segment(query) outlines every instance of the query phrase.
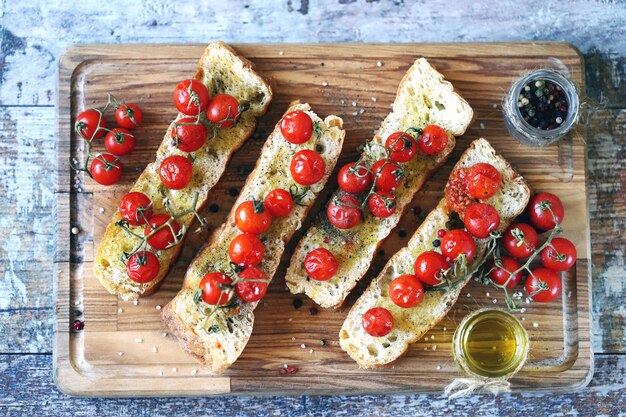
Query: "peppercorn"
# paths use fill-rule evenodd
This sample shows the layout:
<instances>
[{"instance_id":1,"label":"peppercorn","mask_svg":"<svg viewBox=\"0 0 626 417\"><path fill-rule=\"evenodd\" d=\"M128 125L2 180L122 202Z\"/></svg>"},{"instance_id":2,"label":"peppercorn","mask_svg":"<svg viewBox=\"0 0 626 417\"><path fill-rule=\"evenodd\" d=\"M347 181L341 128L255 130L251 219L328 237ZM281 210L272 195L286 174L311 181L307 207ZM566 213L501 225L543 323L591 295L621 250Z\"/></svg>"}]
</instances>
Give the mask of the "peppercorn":
<instances>
[{"instance_id":1,"label":"peppercorn","mask_svg":"<svg viewBox=\"0 0 626 417\"><path fill-rule=\"evenodd\" d=\"M215 204L211 204L209 208L210 211L214 213L218 212L219 210L219 205Z\"/></svg>"},{"instance_id":2,"label":"peppercorn","mask_svg":"<svg viewBox=\"0 0 626 417\"><path fill-rule=\"evenodd\" d=\"M313 315L317 315L318 313L318 309L315 307L311 307L309 310L309 314L313 316Z\"/></svg>"},{"instance_id":3,"label":"peppercorn","mask_svg":"<svg viewBox=\"0 0 626 417\"><path fill-rule=\"evenodd\" d=\"M406 230L402 229L400 229L398 233L401 238L403 238L407 236L407 234Z\"/></svg>"},{"instance_id":4,"label":"peppercorn","mask_svg":"<svg viewBox=\"0 0 626 417\"><path fill-rule=\"evenodd\" d=\"M434 247L439 247L441 243L442 242L438 239L435 239L432 243Z\"/></svg>"},{"instance_id":5,"label":"peppercorn","mask_svg":"<svg viewBox=\"0 0 626 417\"><path fill-rule=\"evenodd\" d=\"M80 320L76 319L78 320L74 320L72 324L72 328L76 331L80 331L84 329L84 322Z\"/></svg>"},{"instance_id":6,"label":"peppercorn","mask_svg":"<svg viewBox=\"0 0 626 417\"><path fill-rule=\"evenodd\" d=\"M298 309L302 307L303 303L303 301L299 298L294 298L294 299L292 303L294 309Z\"/></svg>"}]
</instances>

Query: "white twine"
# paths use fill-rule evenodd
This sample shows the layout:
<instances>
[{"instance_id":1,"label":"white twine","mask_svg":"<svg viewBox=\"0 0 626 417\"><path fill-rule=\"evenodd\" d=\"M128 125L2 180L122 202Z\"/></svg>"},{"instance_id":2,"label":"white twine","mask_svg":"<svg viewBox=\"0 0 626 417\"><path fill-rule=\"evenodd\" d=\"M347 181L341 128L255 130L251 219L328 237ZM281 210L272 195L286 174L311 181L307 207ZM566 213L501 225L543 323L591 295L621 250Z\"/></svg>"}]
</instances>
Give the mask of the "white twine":
<instances>
[{"instance_id":1,"label":"white twine","mask_svg":"<svg viewBox=\"0 0 626 417\"><path fill-rule=\"evenodd\" d=\"M507 380L499 378L495 379L462 378L458 378L454 380L445 388L444 393L449 401L460 397L474 393L483 392L488 392L494 395L498 395L500 393L506 393L511 391L510 384Z\"/></svg>"}]
</instances>

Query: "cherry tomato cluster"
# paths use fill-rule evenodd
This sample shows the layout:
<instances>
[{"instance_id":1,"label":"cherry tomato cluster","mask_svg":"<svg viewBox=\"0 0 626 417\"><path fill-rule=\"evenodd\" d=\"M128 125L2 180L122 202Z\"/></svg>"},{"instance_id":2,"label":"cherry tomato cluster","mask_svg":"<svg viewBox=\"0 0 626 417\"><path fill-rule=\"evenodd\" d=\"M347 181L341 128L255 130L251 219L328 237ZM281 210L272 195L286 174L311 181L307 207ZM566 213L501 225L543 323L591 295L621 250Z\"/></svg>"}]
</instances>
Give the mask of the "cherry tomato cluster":
<instances>
[{"instance_id":1,"label":"cherry tomato cluster","mask_svg":"<svg viewBox=\"0 0 626 417\"><path fill-rule=\"evenodd\" d=\"M310 186L320 181L323 177L325 170L325 162L318 152L308 149L297 151L292 158L290 165L290 173L295 182L304 186ZM280 122L280 128L282 136L289 142L296 145L305 143L312 137L313 133L317 128L310 117L306 112L297 110L286 114Z\"/></svg>"}]
</instances>

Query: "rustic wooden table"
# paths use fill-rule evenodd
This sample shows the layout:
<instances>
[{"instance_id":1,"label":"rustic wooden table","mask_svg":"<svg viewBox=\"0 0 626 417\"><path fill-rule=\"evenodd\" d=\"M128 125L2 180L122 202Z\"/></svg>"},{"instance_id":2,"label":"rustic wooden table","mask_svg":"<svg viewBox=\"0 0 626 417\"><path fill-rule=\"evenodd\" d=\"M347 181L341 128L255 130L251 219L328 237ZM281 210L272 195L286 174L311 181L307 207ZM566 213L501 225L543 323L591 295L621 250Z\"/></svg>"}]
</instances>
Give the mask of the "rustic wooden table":
<instances>
[{"instance_id":1,"label":"rustic wooden table","mask_svg":"<svg viewBox=\"0 0 626 417\"><path fill-rule=\"evenodd\" d=\"M623 30L626 6L622 1L575 1L544 2L521 9L516 1L500 0L480 3L455 0L412 3L408 0L284 0L273 2L257 0L231 0L227 2L205 2L197 7L176 7L172 1L150 0L135 4L118 0L105 3L87 0L79 6L36 0L30 2L0 1L0 159L0 233L3 237L0 249L0 416L47 415L245 415L325 416L330 415L495 415L499 416L592 415L624 416L626 411L626 275L624 262L626 129L626 40ZM593 270L593 310L595 374L590 386L578 393L502 395L496 398L480 395L447 402L443 397L432 395L397 396L259 397L211 399L78 399L66 397L53 385L51 363L52 339L52 284L55 220L54 188L55 156L54 114L57 58L70 43L204 43L216 39L234 42L396 42L558 40L571 42L581 50L585 58L587 91L586 122L588 145L588 178Z\"/></svg>"}]
</instances>

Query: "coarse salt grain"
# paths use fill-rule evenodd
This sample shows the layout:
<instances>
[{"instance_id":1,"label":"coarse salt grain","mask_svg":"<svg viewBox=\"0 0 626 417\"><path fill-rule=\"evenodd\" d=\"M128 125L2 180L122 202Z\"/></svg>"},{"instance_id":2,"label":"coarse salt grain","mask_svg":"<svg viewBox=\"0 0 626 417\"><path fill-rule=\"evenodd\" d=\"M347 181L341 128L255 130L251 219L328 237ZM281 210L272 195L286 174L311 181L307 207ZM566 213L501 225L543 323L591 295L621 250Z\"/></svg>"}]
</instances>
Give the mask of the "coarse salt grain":
<instances>
[{"instance_id":1,"label":"coarse salt grain","mask_svg":"<svg viewBox=\"0 0 626 417\"><path fill-rule=\"evenodd\" d=\"M74 303L75 306L79 306L80 304L80 300L76 300Z\"/></svg>"},{"instance_id":2,"label":"coarse salt grain","mask_svg":"<svg viewBox=\"0 0 626 417\"><path fill-rule=\"evenodd\" d=\"M357 103L354 101L350 104L354 107L356 107Z\"/></svg>"},{"instance_id":3,"label":"coarse salt grain","mask_svg":"<svg viewBox=\"0 0 626 417\"><path fill-rule=\"evenodd\" d=\"M303 350L304 348L305 350L306 346L305 344L301 344L300 346Z\"/></svg>"},{"instance_id":4,"label":"coarse salt grain","mask_svg":"<svg viewBox=\"0 0 626 417\"><path fill-rule=\"evenodd\" d=\"M294 337L292 337L291 340L294 341L297 339Z\"/></svg>"},{"instance_id":5,"label":"coarse salt grain","mask_svg":"<svg viewBox=\"0 0 626 417\"><path fill-rule=\"evenodd\" d=\"M124 354L124 353L120 351L121 352L117 352L118 357L119 356L123 356Z\"/></svg>"},{"instance_id":6,"label":"coarse salt grain","mask_svg":"<svg viewBox=\"0 0 626 417\"><path fill-rule=\"evenodd\" d=\"M324 87L328 86L328 82L325 81L320 84Z\"/></svg>"},{"instance_id":7,"label":"coarse salt grain","mask_svg":"<svg viewBox=\"0 0 626 417\"><path fill-rule=\"evenodd\" d=\"M137 343L142 343L143 341L143 339L141 338L136 338L135 341Z\"/></svg>"},{"instance_id":8,"label":"coarse salt grain","mask_svg":"<svg viewBox=\"0 0 626 417\"><path fill-rule=\"evenodd\" d=\"M443 331L446 332L447 330L446 326L445 328L444 326Z\"/></svg>"},{"instance_id":9,"label":"coarse salt grain","mask_svg":"<svg viewBox=\"0 0 626 417\"><path fill-rule=\"evenodd\" d=\"M162 306L161 308L161 305L157 305L155 308L157 309L155 310L161 310Z\"/></svg>"},{"instance_id":10,"label":"coarse salt grain","mask_svg":"<svg viewBox=\"0 0 626 417\"><path fill-rule=\"evenodd\" d=\"M311 354L315 353L314 352L314 349L310 349L309 352Z\"/></svg>"},{"instance_id":11,"label":"coarse salt grain","mask_svg":"<svg viewBox=\"0 0 626 417\"><path fill-rule=\"evenodd\" d=\"M485 128L485 124L482 122L480 122L480 128L483 129Z\"/></svg>"},{"instance_id":12,"label":"coarse salt grain","mask_svg":"<svg viewBox=\"0 0 626 417\"><path fill-rule=\"evenodd\" d=\"M497 299L493 299L492 302L493 304L497 304Z\"/></svg>"},{"instance_id":13,"label":"coarse salt grain","mask_svg":"<svg viewBox=\"0 0 626 417\"><path fill-rule=\"evenodd\" d=\"M122 308L118 308L118 313L122 313L123 311L123 309Z\"/></svg>"},{"instance_id":14,"label":"coarse salt grain","mask_svg":"<svg viewBox=\"0 0 626 417\"><path fill-rule=\"evenodd\" d=\"M289 322L293 321L293 318L289 318L288 320Z\"/></svg>"},{"instance_id":15,"label":"coarse salt grain","mask_svg":"<svg viewBox=\"0 0 626 417\"><path fill-rule=\"evenodd\" d=\"M527 319L524 317L522 317L521 320L524 321Z\"/></svg>"},{"instance_id":16,"label":"coarse salt grain","mask_svg":"<svg viewBox=\"0 0 626 417\"><path fill-rule=\"evenodd\" d=\"M80 229L77 227L72 227L71 232L72 234L76 235L80 233Z\"/></svg>"},{"instance_id":17,"label":"coarse salt grain","mask_svg":"<svg viewBox=\"0 0 626 417\"><path fill-rule=\"evenodd\" d=\"M159 376L163 376L163 372L161 369L159 372Z\"/></svg>"},{"instance_id":18,"label":"coarse salt grain","mask_svg":"<svg viewBox=\"0 0 626 417\"><path fill-rule=\"evenodd\" d=\"M439 365L435 368L438 370L441 370L442 367Z\"/></svg>"},{"instance_id":19,"label":"coarse salt grain","mask_svg":"<svg viewBox=\"0 0 626 417\"><path fill-rule=\"evenodd\" d=\"M470 293L467 293L466 296L468 298L471 296Z\"/></svg>"},{"instance_id":20,"label":"coarse salt grain","mask_svg":"<svg viewBox=\"0 0 626 417\"><path fill-rule=\"evenodd\" d=\"M177 368L172 368L172 372L177 372Z\"/></svg>"},{"instance_id":21,"label":"coarse salt grain","mask_svg":"<svg viewBox=\"0 0 626 417\"><path fill-rule=\"evenodd\" d=\"M163 334L163 337L167 337L168 333L167 332L163 332L162 336Z\"/></svg>"},{"instance_id":22,"label":"coarse salt grain","mask_svg":"<svg viewBox=\"0 0 626 417\"><path fill-rule=\"evenodd\" d=\"M371 97L371 101L373 102L377 102L377 98L375 97Z\"/></svg>"},{"instance_id":23,"label":"coarse salt grain","mask_svg":"<svg viewBox=\"0 0 626 417\"><path fill-rule=\"evenodd\" d=\"M377 61L376 65L378 66L376 67L382 67L383 63L381 61Z\"/></svg>"},{"instance_id":24,"label":"coarse salt grain","mask_svg":"<svg viewBox=\"0 0 626 417\"><path fill-rule=\"evenodd\" d=\"M485 295L488 297L490 297L490 292L486 292Z\"/></svg>"},{"instance_id":25,"label":"coarse salt grain","mask_svg":"<svg viewBox=\"0 0 626 417\"><path fill-rule=\"evenodd\" d=\"M432 348L433 351L436 351L437 349L437 345L433 345Z\"/></svg>"},{"instance_id":26,"label":"coarse salt grain","mask_svg":"<svg viewBox=\"0 0 626 417\"><path fill-rule=\"evenodd\" d=\"M536 328L539 327L539 323L535 322L531 325L534 325L532 326Z\"/></svg>"},{"instance_id":27,"label":"coarse salt grain","mask_svg":"<svg viewBox=\"0 0 626 417\"><path fill-rule=\"evenodd\" d=\"M433 335L431 335L430 339L433 340L435 339L435 336Z\"/></svg>"},{"instance_id":28,"label":"coarse salt grain","mask_svg":"<svg viewBox=\"0 0 626 417\"><path fill-rule=\"evenodd\" d=\"M157 353L158 350L156 346L153 346L152 348L152 352L155 353Z\"/></svg>"},{"instance_id":29,"label":"coarse salt grain","mask_svg":"<svg viewBox=\"0 0 626 417\"><path fill-rule=\"evenodd\" d=\"M352 113L353 116L357 116L358 115L358 111L357 113L356 111Z\"/></svg>"},{"instance_id":30,"label":"coarse salt grain","mask_svg":"<svg viewBox=\"0 0 626 417\"><path fill-rule=\"evenodd\" d=\"M280 50L282 51L279 51L279 55L282 55L280 56L284 55L284 51Z\"/></svg>"},{"instance_id":31,"label":"coarse salt grain","mask_svg":"<svg viewBox=\"0 0 626 417\"><path fill-rule=\"evenodd\" d=\"M198 372L197 369L194 369L190 372L192 373L190 374L195 376L197 373Z\"/></svg>"},{"instance_id":32,"label":"coarse salt grain","mask_svg":"<svg viewBox=\"0 0 626 417\"><path fill-rule=\"evenodd\" d=\"M526 312L526 308L521 308L520 311L521 313L525 313Z\"/></svg>"},{"instance_id":33,"label":"coarse salt grain","mask_svg":"<svg viewBox=\"0 0 626 417\"><path fill-rule=\"evenodd\" d=\"M105 212L105 210L102 206L101 208L100 206L99 211L101 214Z\"/></svg>"},{"instance_id":34,"label":"coarse salt grain","mask_svg":"<svg viewBox=\"0 0 626 417\"><path fill-rule=\"evenodd\" d=\"M138 303L138 300L134 300L133 303L134 305L138 305L139 301Z\"/></svg>"},{"instance_id":35,"label":"coarse salt grain","mask_svg":"<svg viewBox=\"0 0 626 417\"><path fill-rule=\"evenodd\" d=\"M498 104L497 106L497 103L494 103L492 106L494 109L497 108Z\"/></svg>"}]
</instances>

